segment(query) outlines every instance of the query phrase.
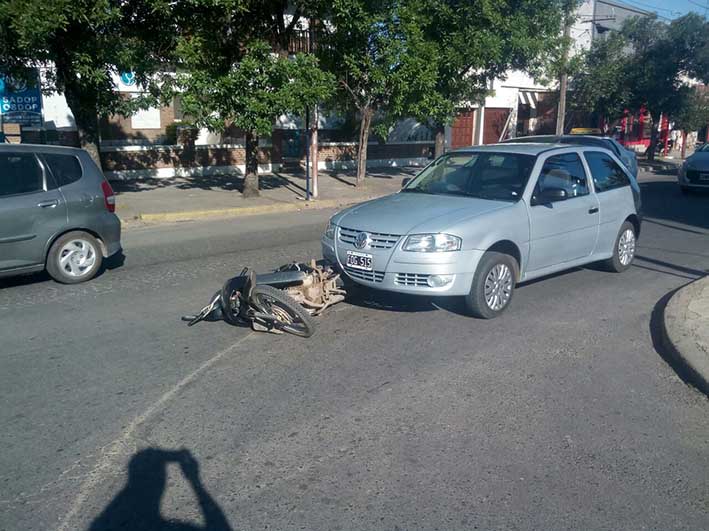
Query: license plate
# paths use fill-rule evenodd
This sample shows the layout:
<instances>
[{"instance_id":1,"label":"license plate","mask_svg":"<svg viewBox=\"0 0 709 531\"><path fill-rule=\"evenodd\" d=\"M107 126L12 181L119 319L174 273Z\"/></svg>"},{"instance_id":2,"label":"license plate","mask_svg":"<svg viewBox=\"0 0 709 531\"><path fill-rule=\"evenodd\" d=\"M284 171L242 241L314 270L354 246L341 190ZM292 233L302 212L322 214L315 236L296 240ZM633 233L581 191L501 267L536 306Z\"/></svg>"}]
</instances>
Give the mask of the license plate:
<instances>
[{"instance_id":1,"label":"license plate","mask_svg":"<svg viewBox=\"0 0 709 531\"><path fill-rule=\"evenodd\" d=\"M347 251L346 261L346 265L351 268L356 269L367 271L372 271L372 255L355 251Z\"/></svg>"},{"instance_id":2,"label":"license plate","mask_svg":"<svg viewBox=\"0 0 709 531\"><path fill-rule=\"evenodd\" d=\"M709 181L709 173L700 173L699 176L699 180L704 181Z\"/></svg>"}]
</instances>

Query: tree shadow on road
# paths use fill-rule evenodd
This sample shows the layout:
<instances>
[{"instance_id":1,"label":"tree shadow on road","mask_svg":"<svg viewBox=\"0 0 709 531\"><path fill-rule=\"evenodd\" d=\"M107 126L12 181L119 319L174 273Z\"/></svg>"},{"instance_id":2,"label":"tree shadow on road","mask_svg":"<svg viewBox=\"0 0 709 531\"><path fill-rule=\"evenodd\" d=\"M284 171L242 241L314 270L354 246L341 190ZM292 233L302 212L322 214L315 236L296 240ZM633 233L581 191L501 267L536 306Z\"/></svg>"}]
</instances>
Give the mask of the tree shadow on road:
<instances>
[{"instance_id":1,"label":"tree shadow on road","mask_svg":"<svg viewBox=\"0 0 709 531\"><path fill-rule=\"evenodd\" d=\"M662 223L662 221L678 223L702 229L709 230L709 193L695 192L688 195L683 195L676 181L663 181L641 182L641 187L643 204L642 209L645 221L678 230L687 230L680 227L675 227L669 224ZM695 231L699 234L704 234L704 232Z\"/></svg>"},{"instance_id":2,"label":"tree shadow on road","mask_svg":"<svg viewBox=\"0 0 709 531\"><path fill-rule=\"evenodd\" d=\"M111 531L115 530L132 531L233 531L224 513L203 485L199 474L198 463L189 451L183 449L175 451L156 448L149 448L134 454L128 466L128 482L103 511L92 523L87 531ZM167 467L168 463L178 463L185 478L189 483L197 499L205 526L173 520L163 517L160 512L160 503L167 483Z\"/></svg>"}]
</instances>

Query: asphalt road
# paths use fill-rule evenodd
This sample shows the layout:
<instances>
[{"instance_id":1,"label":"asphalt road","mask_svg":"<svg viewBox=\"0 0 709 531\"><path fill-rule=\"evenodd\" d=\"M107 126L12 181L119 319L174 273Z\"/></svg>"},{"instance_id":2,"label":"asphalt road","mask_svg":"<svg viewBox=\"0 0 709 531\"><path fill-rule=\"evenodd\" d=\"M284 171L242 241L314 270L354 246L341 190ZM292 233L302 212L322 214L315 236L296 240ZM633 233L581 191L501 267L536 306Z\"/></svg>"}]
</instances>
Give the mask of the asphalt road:
<instances>
[{"instance_id":1,"label":"asphalt road","mask_svg":"<svg viewBox=\"0 0 709 531\"><path fill-rule=\"evenodd\" d=\"M657 344L659 316L670 292L709 270L709 196L682 197L669 176L643 176L646 219L635 266L620 276L585 267L520 286L511 310L497 321L479 321L463 316L460 301L418 299L365 292L322 317L318 334L310 340L260 334L218 322L187 328L178 317L201 307L224 279L250 264L264 269L319 253L319 235L330 213L323 211L126 230L126 262L88 284L62 287L41 276L0 281L0 530L351 529L709 529L709 401L681 380Z\"/></svg>"}]
</instances>

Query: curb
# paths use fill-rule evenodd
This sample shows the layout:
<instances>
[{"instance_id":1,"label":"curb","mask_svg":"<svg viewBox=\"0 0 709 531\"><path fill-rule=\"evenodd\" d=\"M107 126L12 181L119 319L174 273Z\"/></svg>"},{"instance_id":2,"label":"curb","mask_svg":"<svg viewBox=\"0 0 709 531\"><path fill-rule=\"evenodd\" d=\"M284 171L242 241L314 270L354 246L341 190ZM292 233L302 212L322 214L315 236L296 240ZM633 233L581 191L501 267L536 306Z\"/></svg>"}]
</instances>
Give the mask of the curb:
<instances>
[{"instance_id":1,"label":"curb","mask_svg":"<svg viewBox=\"0 0 709 531\"><path fill-rule=\"evenodd\" d=\"M700 316L690 307L702 298L709 297L709 276L705 276L686 285L675 292L668 301L663 313L662 329L663 343L669 354L686 369L689 382L709 396L709 314ZM703 327L704 333L700 339L699 335L704 321L708 324ZM703 295L706 290L707 295Z\"/></svg>"},{"instance_id":2,"label":"curb","mask_svg":"<svg viewBox=\"0 0 709 531\"><path fill-rule=\"evenodd\" d=\"M121 218L122 222L128 224L138 221L148 223L162 223L191 221L214 218L231 218L266 214L292 212L304 210L315 210L345 206L378 198L383 195L372 195L350 200L337 199L333 200L322 200L282 203L242 207L171 212L139 214L132 218Z\"/></svg>"}]
</instances>

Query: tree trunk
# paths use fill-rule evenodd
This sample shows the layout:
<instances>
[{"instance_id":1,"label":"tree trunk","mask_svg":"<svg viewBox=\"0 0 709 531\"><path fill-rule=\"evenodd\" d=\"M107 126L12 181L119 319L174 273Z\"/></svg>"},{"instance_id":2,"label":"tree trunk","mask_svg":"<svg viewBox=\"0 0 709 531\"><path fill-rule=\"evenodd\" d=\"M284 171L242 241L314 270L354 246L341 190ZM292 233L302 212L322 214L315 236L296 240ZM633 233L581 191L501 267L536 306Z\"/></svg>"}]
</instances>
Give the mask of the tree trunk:
<instances>
[{"instance_id":1,"label":"tree trunk","mask_svg":"<svg viewBox=\"0 0 709 531\"><path fill-rule=\"evenodd\" d=\"M65 88L65 97L68 105L74 117L77 129L80 145L91 157L100 169L102 169L102 165L100 157L100 139L98 118L96 110L96 105L91 103L92 98L82 95L73 87L67 85Z\"/></svg>"},{"instance_id":2,"label":"tree trunk","mask_svg":"<svg viewBox=\"0 0 709 531\"><path fill-rule=\"evenodd\" d=\"M657 130L658 125L660 125L653 115L652 117L653 122L652 126L650 144L646 152L646 156L649 161L654 161L657 144L658 131Z\"/></svg>"},{"instance_id":3,"label":"tree trunk","mask_svg":"<svg viewBox=\"0 0 709 531\"><path fill-rule=\"evenodd\" d=\"M244 185L242 194L243 198L256 197L260 195L259 188L258 163L258 135L253 132L246 132L245 137L245 170Z\"/></svg>"},{"instance_id":4,"label":"tree trunk","mask_svg":"<svg viewBox=\"0 0 709 531\"><path fill-rule=\"evenodd\" d=\"M442 124L435 124L435 132L434 157L437 158L443 155L445 150L445 126Z\"/></svg>"},{"instance_id":5,"label":"tree trunk","mask_svg":"<svg viewBox=\"0 0 709 531\"><path fill-rule=\"evenodd\" d=\"M359 139L358 148L357 168L356 181L356 185L361 185L364 181L366 172L368 137L373 114L371 107L366 107L361 110L361 118Z\"/></svg>"},{"instance_id":6,"label":"tree trunk","mask_svg":"<svg viewBox=\"0 0 709 531\"><path fill-rule=\"evenodd\" d=\"M318 197L318 117L319 119L317 105L315 105L313 109L313 113L310 125L311 128L310 133L310 146L311 178L311 195L314 200Z\"/></svg>"},{"instance_id":7,"label":"tree trunk","mask_svg":"<svg viewBox=\"0 0 709 531\"><path fill-rule=\"evenodd\" d=\"M687 133L685 130L682 130L681 136L682 140L681 155L681 159L684 160L686 155L686 151Z\"/></svg>"}]
</instances>

